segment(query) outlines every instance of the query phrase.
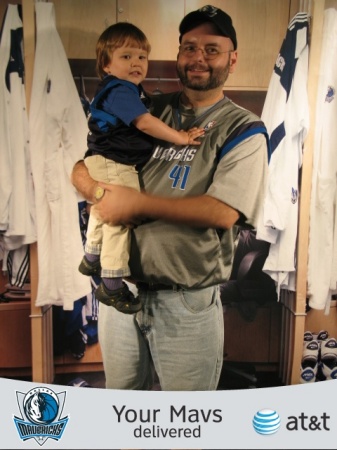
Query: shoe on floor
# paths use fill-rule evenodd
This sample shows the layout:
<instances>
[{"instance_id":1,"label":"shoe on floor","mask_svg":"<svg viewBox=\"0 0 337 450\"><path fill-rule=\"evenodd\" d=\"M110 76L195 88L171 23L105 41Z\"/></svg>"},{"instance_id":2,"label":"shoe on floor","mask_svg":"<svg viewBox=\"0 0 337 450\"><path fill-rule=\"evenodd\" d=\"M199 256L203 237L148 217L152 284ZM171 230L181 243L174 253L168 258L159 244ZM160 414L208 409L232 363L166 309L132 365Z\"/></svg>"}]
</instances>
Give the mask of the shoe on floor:
<instances>
[{"instance_id":1,"label":"shoe on floor","mask_svg":"<svg viewBox=\"0 0 337 450\"><path fill-rule=\"evenodd\" d=\"M327 331L326 330L322 330L317 333L309 331L306 331L304 334L304 345L308 342L313 340L317 340L319 343L320 344L328 339L329 336Z\"/></svg>"},{"instance_id":2,"label":"shoe on floor","mask_svg":"<svg viewBox=\"0 0 337 450\"><path fill-rule=\"evenodd\" d=\"M84 357L86 346L86 345L83 339L83 332L80 330L76 330L75 332L68 337L68 345L73 357L78 360Z\"/></svg>"},{"instance_id":3,"label":"shoe on floor","mask_svg":"<svg viewBox=\"0 0 337 450\"><path fill-rule=\"evenodd\" d=\"M79 377L78 377L68 383L68 386L79 387L92 387L87 381Z\"/></svg>"},{"instance_id":4,"label":"shoe on floor","mask_svg":"<svg viewBox=\"0 0 337 450\"><path fill-rule=\"evenodd\" d=\"M306 331L304 334L304 339L303 337L304 345L305 346L307 342L312 341L314 339L313 335L311 331Z\"/></svg>"},{"instance_id":5,"label":"shoe on floor","mask_svg":"<svg viewBox=\"0 0 337 450\"><path fill-rule=\"evenodd\" d=\"M100 276L101 272L101 266L99 258L97 261L91 262L84 256L80 264L78 269L81 274L88 276L93 276L97 275Z\"/></svg>"},{"instance_id":6,"label":"shoe on floor","mask_svg":"<svg viewBox=\"0 0 337 450\"><path fill-rule=\"evenodd\" d=\"M321 370L325 380L337 379L337 340L334 338L329 338L321 347Z\"/></svg>"},{"instance_id":7,"label":"shoe on floor","mask_svg":"<svg viewBox=\"0 0 337 450\"><path fill-rule=\"evenodd\" d=\"M313 340L305 343L302 356L301 366L300 383L308 383L315 382L318 370L319 345L318 340Z\"/></svg>"},{"instance_id":8,"label":"shoe on floor","mask_svg":"<svg viewBox=\"0 0 337 450\"><path fill-rule=\"evenodd\" d=\"M318 332L316 336L316 333L313 333L313 338L317 340L321 343L327 340L329 336L328 332L326 330L322 330Z\"/></svg>"},{"instance_id":9,"label":"shoe on floor","mask_svg":"<svg viewBox=\"0 0 337 450\"><path fill-rule=\"evenodd\" d=\"M97 300L103 303L108 306L113 306L120 312L127 314L133 314L141 310L142 305L138 297L135 297L124 282L122 288L114 290L109 290L102 281L95 292L95 296Z\"/></svg>"}]
</instances>

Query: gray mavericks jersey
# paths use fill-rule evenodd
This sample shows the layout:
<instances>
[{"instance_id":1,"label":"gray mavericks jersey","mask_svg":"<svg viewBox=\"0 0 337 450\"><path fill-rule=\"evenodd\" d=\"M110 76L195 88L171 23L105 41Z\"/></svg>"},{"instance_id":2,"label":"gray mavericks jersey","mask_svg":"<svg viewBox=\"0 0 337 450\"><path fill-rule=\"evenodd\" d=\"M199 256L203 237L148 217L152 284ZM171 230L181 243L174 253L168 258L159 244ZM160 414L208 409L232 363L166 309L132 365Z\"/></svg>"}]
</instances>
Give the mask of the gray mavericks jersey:
<instances>
[{"instance_id":1,"label":"gray mavericks jersey","mask_svg":"<svg viewBox=\"0 0 337 450\"><path fill-rule=\"evenodd\" d=\"M173 93L154 97L153 114L172 127L179 129L187 129L193 126L205 128L205 136L201 138L201 145L180 146L161 141L156 143L152 157L140 173L141 184L144 190L152 194L179 198L207 194L222 201L238 211L240 215L239 226L255 227L259 211L263 201L266 182L268 157L266 130L259 117L235 104L226 98L209 108L192 109L184 108L179 101L180 93ZM136 281L171 284L177 284L184 288L202 288L217 284L227 280L230 274L233 256L236 227L226 230L192 227L180 224L167 223L161 220L148 220L132 231L130 265L132 276Z\"/></svg>"}]
</instances>

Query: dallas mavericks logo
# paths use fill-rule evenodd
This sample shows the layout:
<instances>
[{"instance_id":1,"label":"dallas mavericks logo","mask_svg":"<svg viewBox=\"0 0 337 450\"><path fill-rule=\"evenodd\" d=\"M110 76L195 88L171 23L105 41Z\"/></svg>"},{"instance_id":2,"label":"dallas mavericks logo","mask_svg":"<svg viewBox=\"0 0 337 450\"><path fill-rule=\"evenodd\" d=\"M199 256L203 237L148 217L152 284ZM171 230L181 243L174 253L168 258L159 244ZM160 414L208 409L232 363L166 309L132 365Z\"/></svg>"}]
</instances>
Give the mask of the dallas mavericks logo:
<instances>
[{"instance_id":1,"label":"dallas mavericks logo","mask_svg":"<svg viewBox=\"0 0 337 450\"><path fill-rule=\"evenodd\" d=\"M209 17L213 17L217 14L218 8L215 7L210 5L207 5L199 9L199 11L204 13L208 15Z\"/></svg>"},{"instance_id":2,"label":"dallas mavericks logo","mask_svg":"<svg viewBox=\"0 0 337 450\"><path fill-rule=\"evenodd\" d=\"M294 205L297 202L298 198L298 190L292 187L291 192L291 201Z\"/></svg>"},{"instance_id":3,"label":"dallas mavericks logo","mask_svg":"<svg viewBox=\"0 0 337 450\"><path fill-rule=\"evenodd\" d=\"M66 392L62 392L57 394L49 388L45 387L38 387L31 389L27 394L16 391L17 401L22 418L14 416L14 421L19 435L22 440L35 439L38 444L42 446L46 440L50 438L58 441L62 436L68 421L68 416L61 418L63 407L65 402Z\"/></svg>"},{"instance_id":4,"label":"dallas mavericks logo","mask_svg":"<svg viewBox=\"0 0 337 450\"><path fill-rule=\"evenodd\" d=\"M216 120L215 122L214 120L209 122L205 125L204 130L207 131L215 126L216 122Z\"/></svg>"},{"instance_id":5,"label":"dallas mavericks logo","mask_svg":"<svg viewBox=\"0 0 337 450\"><path fill-rule=\"evenodd\" d=\"M327 91L326 97L325 98L325 102L326 102L330 103L333 99L334 101L335 95L335 88L331 86L328 86Z\"/></svg>"}]
</instances>

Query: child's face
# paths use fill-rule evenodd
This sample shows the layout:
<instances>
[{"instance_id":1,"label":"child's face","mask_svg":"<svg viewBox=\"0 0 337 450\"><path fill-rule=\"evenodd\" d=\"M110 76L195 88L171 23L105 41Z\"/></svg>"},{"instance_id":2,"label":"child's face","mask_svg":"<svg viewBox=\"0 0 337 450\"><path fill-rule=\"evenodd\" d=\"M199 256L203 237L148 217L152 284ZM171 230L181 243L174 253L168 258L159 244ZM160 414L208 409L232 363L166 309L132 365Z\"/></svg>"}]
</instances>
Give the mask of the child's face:
<instances>
[{"instance_id":1,"label":"child's face","mask_svg":"<svg viewBox=\"0 0 337 450\"><path fill-rule=\"evenodd\" d=\"M143 81L146 75L148 68L148 54L145 50L135 47L131 47L127 44L114 50L112 56L110 63L104 69L107 73L115 76L119 78L133 83L137 85Z\"/></svg>"}]
</instances>

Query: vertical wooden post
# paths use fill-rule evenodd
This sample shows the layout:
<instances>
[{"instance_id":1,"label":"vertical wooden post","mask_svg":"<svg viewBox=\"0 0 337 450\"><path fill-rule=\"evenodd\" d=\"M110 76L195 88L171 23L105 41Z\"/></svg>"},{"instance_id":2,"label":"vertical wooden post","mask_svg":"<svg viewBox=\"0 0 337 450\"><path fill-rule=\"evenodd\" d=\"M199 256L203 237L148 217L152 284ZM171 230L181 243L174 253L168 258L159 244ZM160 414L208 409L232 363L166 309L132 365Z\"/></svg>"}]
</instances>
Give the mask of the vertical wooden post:
<instances>
[{"instance_id":1,"label":"vertical wooden post","mask_svg":"<svg viewBox=\"0 0 337 450\"><path fill-rule=\"evenodd\" d=\"M38 260L37 243L30 244L30 273L31 295L31 312L30 316L31 320L32 338L32 381L48 383L52 382L54 377L53 357L52 326L52 307L46 307L42 308L34 306L37 296L38 276ZM25 84L27 111L29 113L32 86L35 52L35 0L22 0L23 31L24 49L25 79Z\"/></svg>"}]
</instances>

